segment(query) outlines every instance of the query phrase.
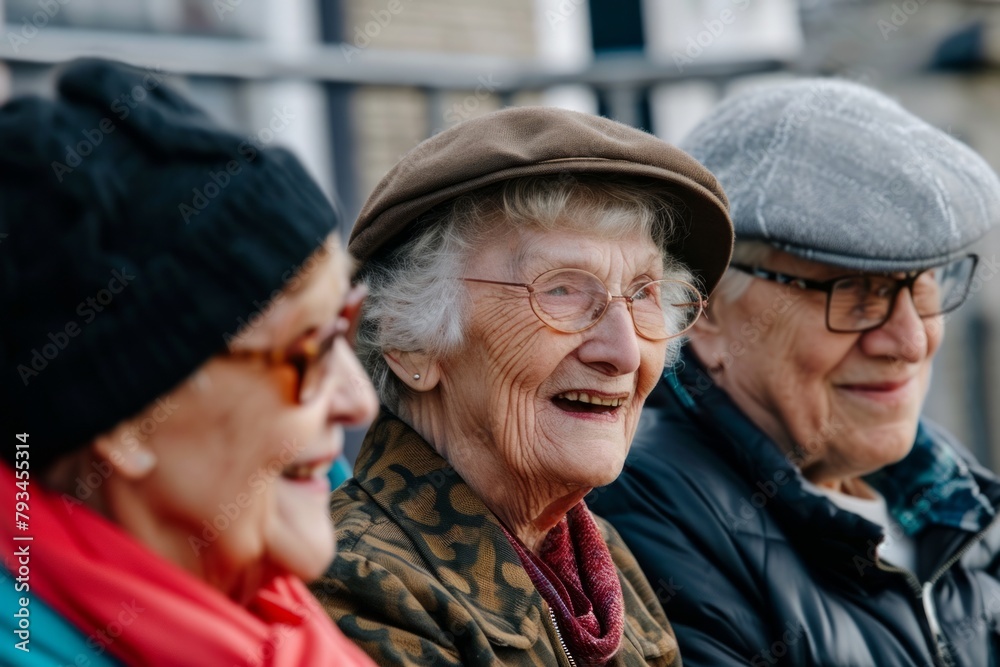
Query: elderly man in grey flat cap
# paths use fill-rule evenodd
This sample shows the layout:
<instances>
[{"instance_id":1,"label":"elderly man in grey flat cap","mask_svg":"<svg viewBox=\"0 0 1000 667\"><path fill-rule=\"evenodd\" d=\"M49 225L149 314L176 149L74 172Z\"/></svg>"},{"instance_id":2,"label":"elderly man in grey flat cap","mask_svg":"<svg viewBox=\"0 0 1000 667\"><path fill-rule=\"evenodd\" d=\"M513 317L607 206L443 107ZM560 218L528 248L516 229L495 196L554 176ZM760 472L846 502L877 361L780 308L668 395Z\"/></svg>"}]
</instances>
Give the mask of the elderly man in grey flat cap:
<instances>
[{"instance_id":1,"label":"elderly man in grey flat cap","mask_svg":"<svg viewBox=\"0 0 1000 667\"><path fill-rule=\"evenodd\" d=\"M623 476L588 502L617 528L651 581L675 629L686 666L766 665L880 667L919 665L985 667L1000 662L1000 482L947 433L920 417L946 316L969 296L978 260L968 248L1000 220L1000 182L981 157L871 89L845 82L812 79L746 93L726 101L688 137L684 147L718 176L730 198L738 238L734 258L708 312L693 329L682 364L666 373L647 405Z\"/></svg>"}]
</instances>

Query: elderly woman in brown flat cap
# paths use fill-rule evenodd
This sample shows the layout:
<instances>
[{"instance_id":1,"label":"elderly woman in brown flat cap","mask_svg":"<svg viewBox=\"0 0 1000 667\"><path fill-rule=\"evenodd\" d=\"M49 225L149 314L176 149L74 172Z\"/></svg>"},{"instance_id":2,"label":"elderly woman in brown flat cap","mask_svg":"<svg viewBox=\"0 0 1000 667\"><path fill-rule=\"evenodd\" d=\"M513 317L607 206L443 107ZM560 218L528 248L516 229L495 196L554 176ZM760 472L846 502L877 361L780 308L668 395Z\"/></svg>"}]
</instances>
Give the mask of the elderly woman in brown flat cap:
<instances>
[{"instance_id":1,"label":"elderly woman in brown flat cap","mask_svg":"<svg viewBox=\"0 0 1000 667\"><path fill-rule=\"evenodd\" d=\"M598 117L552 109L518 107L468 121L427 140L403 159L376 188L353 230L350 248L371 291L362 317L357 348L380 393L382 412L362 446L354 474L332 497L332 514L338 528L338 557L313 590L343 631L381 664L438 665L534 664L603 665L679 665L677 646L654 590L615 531L588 511L582 497L617 478L629 449L643 403L727 265L733 240L725 197L713 176L685 153L640 131Z\"/></svg>"}]
</instances>

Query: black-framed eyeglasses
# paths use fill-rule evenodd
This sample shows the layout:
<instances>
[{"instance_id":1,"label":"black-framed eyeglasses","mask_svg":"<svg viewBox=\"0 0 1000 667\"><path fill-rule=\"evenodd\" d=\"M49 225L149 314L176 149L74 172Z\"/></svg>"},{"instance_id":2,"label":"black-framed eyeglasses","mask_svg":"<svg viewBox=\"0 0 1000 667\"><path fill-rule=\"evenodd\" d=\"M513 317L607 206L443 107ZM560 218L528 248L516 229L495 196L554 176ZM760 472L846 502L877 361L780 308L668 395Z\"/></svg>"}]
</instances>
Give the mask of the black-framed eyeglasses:
<instances>
[{"instance_id":1,"label":"black-framed eyeglasses","mask_svg":"<svg viewBox=\"0 0 1000 667\"><path fill-rule=\"evenodd\" d=\"M831 332L858 333L878 329L891 317L900 291L905 288L909 290L917 314L924 319L953 311L967 299L979 256L971 254L953 262L924 270L908 272L903 279L882 274L860 273L819 281L771 271L759 267L733 263L730 267L761 279L827 293L826 326Z\"/></svg>"},{"instance_id":2,"label":"black-framed eyeglasses","mask_svg":"<svg viewBox=\"0 0 1000 667\"><path fill-rule=\"evenodd\" d=\"M309 403L320 395L331 370L331 352L338 338L343 338L353 347L362 305L367 294L367 290L363 285L352 288L347 295L344 306L336 319L323 327L309 329L283 348L267 349L245 349L227 350L220 356L240 360L261 360L268 366L287 365L295 371L296 377L292 392L295 402L300 405Z\"/></svg>"},{"instance_id":3,"label":"black-framed eyeglasses","mask_svg":"<svg viewBox=\"0 0 1000 667\"><path fill-rule=\"evenodd\" d=\"M628 295L612 295L600 278L586 271L577 269L555 269L542 274L529 284L463 277L464 281L523 288L527 290L532 310L539 320L554 330L564 333L577 333L595 326L605 314L613 300L621 299L625 302L638 335L652 341L666 340L683 334L691 328L708 303L695 287L686 282L677 280L657 280L637 285Z\"/></svg>"}]
</instances>

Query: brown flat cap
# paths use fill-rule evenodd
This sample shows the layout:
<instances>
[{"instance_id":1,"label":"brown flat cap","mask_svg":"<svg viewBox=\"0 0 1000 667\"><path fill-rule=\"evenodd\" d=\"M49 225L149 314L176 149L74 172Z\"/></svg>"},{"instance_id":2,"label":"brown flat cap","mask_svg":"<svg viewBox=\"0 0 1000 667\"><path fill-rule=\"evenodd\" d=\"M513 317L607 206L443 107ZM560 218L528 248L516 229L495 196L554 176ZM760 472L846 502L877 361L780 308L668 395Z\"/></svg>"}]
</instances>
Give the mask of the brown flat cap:
<instances>
[{"instance_id":1,"label":"brown flat cap","mask_svg":"<svg viewBox=\"0 0 1000 667\"><path fill-rule=\"evenodd\" d=\"M682 200L687 210L682 211L685 230L671 241L665 250L685 263L710 294L726 269L732 252L733 228L728 212L728 201L716 178L689 154L645 132L602 117L549 107L512 107L460 123L422 142L400 160L376 187L363 208L351 232L349 250L361 263L385 254L406 241L412 222L433 206L480 188L513 178L567 173L632 175L661 182L665 190Z\"/></svg>"}]
</instances>

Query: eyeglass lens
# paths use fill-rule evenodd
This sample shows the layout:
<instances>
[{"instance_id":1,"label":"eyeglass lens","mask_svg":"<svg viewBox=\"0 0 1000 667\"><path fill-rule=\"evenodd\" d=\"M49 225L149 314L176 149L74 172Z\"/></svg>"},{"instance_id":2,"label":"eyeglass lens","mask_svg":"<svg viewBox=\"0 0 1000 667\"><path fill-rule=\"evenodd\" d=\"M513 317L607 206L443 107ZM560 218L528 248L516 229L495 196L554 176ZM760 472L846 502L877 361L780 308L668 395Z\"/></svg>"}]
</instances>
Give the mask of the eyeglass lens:
<instances>
[{"instance_id":1,"label":"eyeglass lens","mask_svg":"<svg viewBox=\"0 0 1000 667\"><path fill-rule=\"evenodd\" d=\"M595 324L605 313L612 300L602 280L588 272L574 269L562 269L545 273L532 283L531 302L536 314L544 323L561 332L572 333L584 330ZM636 330L640 335L653 340L660 340L678 335L689 329L701 312L701 296L693 286L681 281L661 280L641 285L627 300Z\"/></svg>"},{"instance_id":2,"label":"eyeglass lens","mask_svg":"<svg viewBox=\"0 0 1000 667\"><path fill-rule=\"evenodd\" d=\"M859 331L879 326L888 318L898 293L905 281L886 276L872 275L862 275L838 280L833 286L829 295L828 312L828 324L831 329L842 331ZM966 298L976 263L974 258L967 257L947 265L930 269L919 274L911 286L912 300L918 315L928 317L946 313L958 307Z\"/></svg>"},{"instance_id":3,"label":"eyeglass lens","mask_svg":"<svg viewBox=\"0 0 1000 667\"><path fill-rule=\"evenodd\" d=\"M315 340L311 341L315 346L313 354L305 355L295 360L300 379L298 398L299 403L307 403L318 395L329 372L330 366L330 356L337 337L344 334L341 329L337 329L322 340Z\"/></svg>"}]
</instances>

